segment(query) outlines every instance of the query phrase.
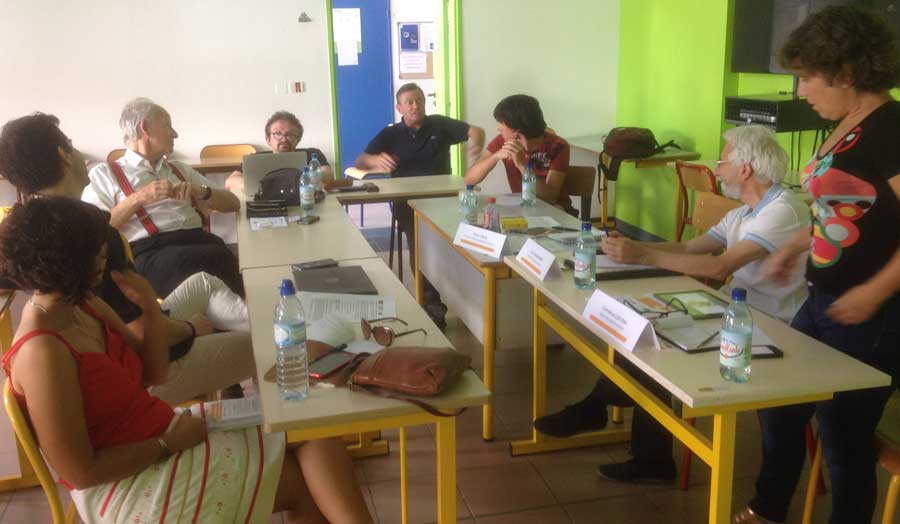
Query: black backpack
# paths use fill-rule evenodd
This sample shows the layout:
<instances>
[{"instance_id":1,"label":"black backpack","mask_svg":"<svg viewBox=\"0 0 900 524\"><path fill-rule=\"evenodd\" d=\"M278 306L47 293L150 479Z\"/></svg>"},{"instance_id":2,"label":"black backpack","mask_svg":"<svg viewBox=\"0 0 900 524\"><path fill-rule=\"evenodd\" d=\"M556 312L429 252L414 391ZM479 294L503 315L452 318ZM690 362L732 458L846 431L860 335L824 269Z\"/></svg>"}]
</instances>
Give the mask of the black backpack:
<instances>
[{"instance_id":1,"label":"black backpack","mask_svg":"<svg viewBox=\"0 0 900 524\"><path fill-rule=\"evenodd\" d=\"M287 206L300 206L300 201L299 186L303 172L298 168L281 168L270 172L263 177L260 181L259 188L254 197L255 200L284 200Z\"/></svg>"},{"instance_id":2,"label":"black backpack","mask_svg":"<svg viewBox=\"0 0 900 524\"><path fill-rule=\"evenodd\" d=\"M645 158L664 151L669 147L681 149L673 140L660 145L650 129L633 127L620 127L612 129L603 139L603 153L610 157L609 167L603 164L602 157L598 167L598 173L603 172L607 179L611 181L617 180L620 166L623 159L638 158Z\"/></svg>"}]
</instances>

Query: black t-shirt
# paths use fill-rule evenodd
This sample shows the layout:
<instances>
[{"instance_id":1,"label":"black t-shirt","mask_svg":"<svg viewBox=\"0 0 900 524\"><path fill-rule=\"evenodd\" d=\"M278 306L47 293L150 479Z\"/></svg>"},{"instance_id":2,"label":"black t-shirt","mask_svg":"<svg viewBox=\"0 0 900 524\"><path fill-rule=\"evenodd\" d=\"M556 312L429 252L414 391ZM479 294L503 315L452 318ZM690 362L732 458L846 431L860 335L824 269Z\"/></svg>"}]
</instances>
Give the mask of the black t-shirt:
<instances>
[{"instance_id":1,"label":"black t-shirt","mask_svg":"<svg viewBox=\"0 0 900 524\"><path fill-rule=\"evenodd\" d=\"M427 115L421 127L417 130L407 127L403 121L384 128L370 141L365 150L366 154L390 153L398 158L398 166L393 176L398 177L443 174L450 174L450 159L449 150L450 146L467 140L469 127L467 123L440 115Z\"/></svg>"},{"instance_id":2,"label":"black t-shirt","mask_svg":"<svg viewBox=\"0 0 900 524\"><path fill-rule=\"evenodd\" d=\"M851 288L864 282L884 267L900 246L900 202L889 184L889 180L900 174L900 102L892 101L877 108L822 157L815 157L805 168L804 185L813 197L812 249L807 266L807 277L810 282L830 294L839 295Z\"/></svg>"}]
</instances>

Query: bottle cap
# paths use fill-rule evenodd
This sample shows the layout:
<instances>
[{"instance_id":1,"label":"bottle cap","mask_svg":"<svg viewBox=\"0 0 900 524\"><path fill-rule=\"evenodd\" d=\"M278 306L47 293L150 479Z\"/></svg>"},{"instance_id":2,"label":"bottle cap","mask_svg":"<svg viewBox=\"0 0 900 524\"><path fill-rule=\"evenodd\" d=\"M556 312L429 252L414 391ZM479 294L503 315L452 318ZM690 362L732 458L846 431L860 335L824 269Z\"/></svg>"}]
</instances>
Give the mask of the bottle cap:
<instances>
[{"instance_id":1,"label":"bottle cap","mask_svg":"<svg viewBox=\"0 0 900 524\"><path fill-rule=\"evenodd\" d=\"M746 289L742 288L733 288L731 294L732 300L739 301L746 301Z\"/></svg>"},{"instance_id":2,"label":"bottle cap","mask_svg":"<svg viewBox=\"0 0 900 524\"><path fill-rule=\"evenodd\" d=\"M496 203L496 198L491 196L487 198L487 202L490 204Z\"/></svg>"},{"instance_id":3,"label":"bottle cap","mask_svg":"<svg viewBox=\"0 0 900 524\"><path fill-rule=\"evenodd\" d=\"M303 172L306 173L310 172L310 167L308 165L303 167Z\"/></svg>"},{"instance_id":4,"label":"bottle cap","mask_svg":"<svg viewBox=\"0 0 900 524\"><path fill-rule=\"evenodd\" d=\"M466 186L466 190L469 191L474 190L474 184L467 184Z\"/></svg>"},{"instance_id":5,"label":"bottle cap","mask_svg":"<svg viewBox=\"0 0 900 524\"><path fill-rule=\"evenodd\" d=\"M293 282L291 279L282 279L280 287L280 296L284 297L285 296L290 296L295 294L295 290Z\"/></svg>"},{"instance_id":6,"label":"bottle cap","mask_svg":"<svg viewBox=\"0 0 900 524\"><path fill-rule=\"evenodd\" d=\"M581 223L581 230L584 232L590 231L592 227L591 223L586 221Z\"/></svg>"}]
</instances>

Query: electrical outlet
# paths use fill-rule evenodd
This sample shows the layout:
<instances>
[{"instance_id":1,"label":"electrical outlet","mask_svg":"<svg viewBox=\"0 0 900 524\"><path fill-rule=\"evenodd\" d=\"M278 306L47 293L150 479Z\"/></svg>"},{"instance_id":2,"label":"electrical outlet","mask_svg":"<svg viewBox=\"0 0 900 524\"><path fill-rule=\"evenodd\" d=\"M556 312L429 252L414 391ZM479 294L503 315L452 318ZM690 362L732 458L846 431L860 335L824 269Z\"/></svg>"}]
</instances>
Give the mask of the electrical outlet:
<instances>
[{"instance_id":1,"label":"electrical outlet","mask_svg":"<svg viewBox=\"0 0 900 524\"><path fill-rule=\"evenodd\" d=\"M302 93L306 91L305 81L296 81L294 82L293 83L293 92L296 93Z\"/></svg>"},{"instance_id":2,"label":"electrical outlet","mask_svg":"<svg viewBox=\"0 0 900 524\"><path fill-rule=\"evenodd\" d=\"M288 81L275 81L275 93L278 95L287 95L289 91Z\"/></svg>"}]
</instances>

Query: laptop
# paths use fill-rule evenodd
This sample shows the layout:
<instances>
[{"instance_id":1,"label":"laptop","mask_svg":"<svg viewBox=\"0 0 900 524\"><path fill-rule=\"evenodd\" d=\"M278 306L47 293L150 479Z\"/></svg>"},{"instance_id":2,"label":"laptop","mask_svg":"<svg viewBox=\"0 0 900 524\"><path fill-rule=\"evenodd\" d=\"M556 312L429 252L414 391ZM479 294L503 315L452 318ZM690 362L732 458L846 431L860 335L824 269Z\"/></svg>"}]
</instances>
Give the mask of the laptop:
<instances>
[{"instance_id":1,"label":"laptop","mask_svg":"<svg viewBox=\"0 0 900 524\"><path fill-rule=\"evenodd\" d=\"M244 188L245 194L249 200L255 195L259 187L261 179L267 174L278 169L294 167L301 168L307 165L309 154L305 151L296 151L287 153L273 153L269 152L243 156L243 162L242 169L244 176Z\"/></svg>"},{"instance_id":2,"label":"laptop","mask_svg":"<svg viewBox=\"0 0 900 524\"><path fill-rule=\"evenodd\" d=\"M377 295L378 291L363 269L359 266L341 266L324 268L300 270L296 268L292 268L295 283L298 291L313 292L370 295Z\"/></svg>"}]
</instances>

